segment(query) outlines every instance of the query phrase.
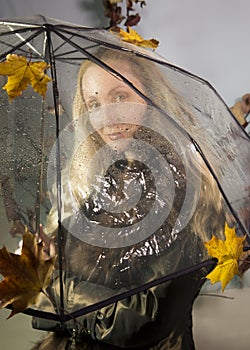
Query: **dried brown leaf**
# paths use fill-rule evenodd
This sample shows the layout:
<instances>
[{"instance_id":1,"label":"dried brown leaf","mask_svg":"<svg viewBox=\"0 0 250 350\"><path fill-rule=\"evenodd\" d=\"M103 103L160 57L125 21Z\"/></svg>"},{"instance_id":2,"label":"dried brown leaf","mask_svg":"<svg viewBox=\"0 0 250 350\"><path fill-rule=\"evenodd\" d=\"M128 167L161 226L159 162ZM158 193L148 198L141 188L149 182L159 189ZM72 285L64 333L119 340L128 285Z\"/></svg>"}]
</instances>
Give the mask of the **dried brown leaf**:
<instances>
[{"instance_id":1,"label":"dried brown leaf","mask_svg":"<svg viewBox=\"0 0 250 350\"><path fill-rule=\"evenodd\" d=\"M10 252L4 247L0 250L0 272L4 277L0 284L0 294L1 308L12 305L12 312L8 318L18 313L23 311L30 306L36 303L40 293L44 293L46 288L50 282L51 275L54 269L55 257L48 260L44 260L43 246L42 242L38 244L34 235L26 229L26 231L23 237L23 243L21 255L17 255Z\"/></svg>"}]
</instances>

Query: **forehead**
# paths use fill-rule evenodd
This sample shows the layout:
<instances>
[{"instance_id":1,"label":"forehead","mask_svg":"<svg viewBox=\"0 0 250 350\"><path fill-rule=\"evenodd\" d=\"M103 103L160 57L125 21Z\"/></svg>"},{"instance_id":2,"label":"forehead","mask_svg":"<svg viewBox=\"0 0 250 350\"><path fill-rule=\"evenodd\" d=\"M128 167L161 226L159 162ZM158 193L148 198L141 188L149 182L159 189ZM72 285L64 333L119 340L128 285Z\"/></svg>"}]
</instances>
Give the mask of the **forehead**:
<instances>
[{"instance_id":1,"label":"forehead","mask_svg":"<svg viewBox=\"0 0 250 350\"><path fill-rule=\"evenodd\" d=\"M101 89L106 89L110 87L119 86L130 88L128 84L119 77L114 75L95 64L93 64L86 69L82 76L82 87L83 91L90 91L94 89L103 90ZM106 63L113 69L130 82L138 88L142 87L140 80L136 77L131 67L128 62L118 62L111 60Z\"/></svg>"}]
</instances>

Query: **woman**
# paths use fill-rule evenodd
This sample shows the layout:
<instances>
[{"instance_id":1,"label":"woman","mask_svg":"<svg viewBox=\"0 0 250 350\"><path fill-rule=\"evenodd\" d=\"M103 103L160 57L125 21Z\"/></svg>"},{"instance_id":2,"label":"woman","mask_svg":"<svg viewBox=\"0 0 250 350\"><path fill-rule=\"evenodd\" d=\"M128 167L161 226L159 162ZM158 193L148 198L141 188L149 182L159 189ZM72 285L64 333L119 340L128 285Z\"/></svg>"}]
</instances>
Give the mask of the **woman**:
<instances>
[{"instance_id":1,"label":"woman","mask_svg":"<svg viewBox=\"0 0 250 350\"><path fill-rule=\"evenodd\" d=\"M159 69L152 63L137 57L127 58L125 53L115 53L111 50L100 49L95 55L104 63L106 70L91 61L84 62L80 68L73 110L76 133L81 129L85 135L81 138L76 135L73 155L62 176L63 190L62 223L66 232L65 251L65 311L69 313L102 300L184 269L207 259L203 242L209 240L212 235L222 235L225 222L225 214L219 192L193 147L174 121L175 115L185 123L192 123L192 116L185 104L164 79ZM194 349L192 334L192 307L211 265L180 276L70 321L65 324L62 333L57 323L36 319L32 322L35 328L53 331L46 339L32 349L172 349L189 350ZM57 224L57 213L53 206L48 221L46 231L54 236ZM58 296L58 284L54 281L52 295L55 300ZM43 301L43 307L51 311L52 305L47 301Z\"/></svg>"}]
</instances>

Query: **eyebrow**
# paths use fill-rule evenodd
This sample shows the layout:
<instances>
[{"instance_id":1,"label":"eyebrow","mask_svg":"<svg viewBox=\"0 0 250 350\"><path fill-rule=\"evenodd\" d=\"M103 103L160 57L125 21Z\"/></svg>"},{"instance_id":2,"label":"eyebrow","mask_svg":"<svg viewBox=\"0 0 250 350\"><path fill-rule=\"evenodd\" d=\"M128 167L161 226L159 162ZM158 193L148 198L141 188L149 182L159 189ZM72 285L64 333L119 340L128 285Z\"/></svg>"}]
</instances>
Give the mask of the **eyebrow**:
<instances>
[{"instance_id":1,"label":"eyebrow","mask_svg":"<svg viewBox=\"0 0 250 350\"><path fill-rule=\"evenodd\" d=\"M112 93L113 93L117 90L124 89L128 89L126 90L133 92L131 91L134 91L125 84L126 85L121 84L123 85L118 85L114 87L109 91L108 95L112 95ZM98 95L99 95L98 92L96 93L92 93L92 94L87 96L85 100L88 100L97 99ZM84 94L82 89L82 96L84 99Z\"/></svg>"},{"instance_id":2,"label":"eyebrow","mask_svg":"<svg viewBox=\"0 0 250 350\"><path fill-rule=\"evenodd\" d=\"M133 92L133 91L128 85L124 84L120 85L118 85L114 87L110 90L109 95L116 91L116 90L123 89L127 89L129 91Z\"/></svg>"}]
</instances>

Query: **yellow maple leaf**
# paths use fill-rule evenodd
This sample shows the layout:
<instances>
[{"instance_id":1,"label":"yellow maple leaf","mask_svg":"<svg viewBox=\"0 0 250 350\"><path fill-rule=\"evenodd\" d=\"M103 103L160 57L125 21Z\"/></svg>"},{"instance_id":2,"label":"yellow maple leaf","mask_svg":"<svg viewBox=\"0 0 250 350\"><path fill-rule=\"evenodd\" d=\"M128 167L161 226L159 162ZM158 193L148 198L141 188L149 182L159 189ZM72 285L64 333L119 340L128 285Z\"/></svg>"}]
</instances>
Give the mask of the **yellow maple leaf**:
<instances>
[{"instance_id":1,"label":"yellow maple leaf","mask_svg":"<svg viewBox=\"0 0 250 350\"><path fill-rule=\"evenodd\" d=\"M8 81L3 88L8 93L10 100L22 94L23 91L27 88L29 84L33 87L33 89L44 97L46 93L47 89L47 83L52 80L44 72L49 66L46 62L42 61L35 62L31 62L26 59L26 57L14 54L8 54L6 57L6 61L0 63L0 75L8 76Z\"/></svg>"},{"instance_id":2,"label":"yellow maple leaf","mask_svg":"<svg viewBox=\"0 0 250 350\"><path fill-rule=\"evenodd\" d=\"M12 311L9 318L19 312L23 311L30 306L36 303L40 293L43 293L50 282L51 275L54 269L55 258L45 259L44 257L43 246L42 242L38 244L34 235L26 229L26 231L23 236L23 243L21 255L18 255L11 253L4 247L0 250L0 273L5 277L0 283L0 308L4 308L8 305L12 305Z\"/></svg>"},{"instance_id":3,"label":"yellow maple leaf","mask_svg":"<svg viewBox=\"0 0 250 350\"><path fill-rule=\"evenodd\" d=\"M209 242L204 243L208 251L209 255L218 259L216 267L205 277L211 280L212 285L213 284L221 280L222 287L222 291L224 291L225 287L238 272L239 261L244 253L243 248L243 244L245 240L245 237L238 237L236 234L235 228L229 228L226 222L225 227L225 240L221 240L214 236L213 236Z\"/></svg>"},{"instance_id":4,"label":"yellow maple leaf","mask_svg":"<svg viewBox=\"0 0 250 350\"><path fill-rule=\"evenodd\" d=\"M159 43L160 42L155 39L152 39L146 40L142 37L134 30L130 27L128 27L128 32L125 31L121 29L119 30L119 34L121 37L123 41L128 42L134 44L138 46L155 49L158 47Z\"/></svg>"}]
</instances>

